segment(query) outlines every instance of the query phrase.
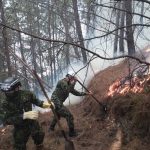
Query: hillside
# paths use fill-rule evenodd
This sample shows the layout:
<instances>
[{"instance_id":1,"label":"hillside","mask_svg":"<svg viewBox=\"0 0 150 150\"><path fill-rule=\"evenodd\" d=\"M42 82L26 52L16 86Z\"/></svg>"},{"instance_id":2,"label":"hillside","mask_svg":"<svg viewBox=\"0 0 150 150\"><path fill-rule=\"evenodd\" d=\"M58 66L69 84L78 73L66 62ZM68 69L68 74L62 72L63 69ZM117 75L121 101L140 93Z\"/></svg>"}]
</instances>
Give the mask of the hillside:
<instances>
[{"instance_id":1,"label":"hillside","mask_svg":"<svg viewBox=\"0 0 150 150\"><path fill-rule=\"evenodd\" d=\"M112 97L107 96L107 94L109 87L116 79L124 77L128 74L127 64L126 60L118 65L110 67L98 73L92 80L88 86L89 90L93 91L95 97L100 101L108 105L108 110L106 116L102 116L99 105L95 100L89 96L85 97L85 98L81 103L74 106L69 107L74 116L75 121L75 125L79 135L75 138L72 139L75 145L76 150L148 150L150 146L149 139L150 128L149 130L150 122L150 104L149 100L150 98L150 94L147 92L138 93L134 94L129 92L122 96L121 95L117 95L112 98ZM45 150L64 150L64 140L57 126L55 133L47 133L48 129L51 119L52 113L46 113L45 114L41 114L39 120L46 134L44 142ZM11 137L12 128L8 126L4 132L0 131L0 150L12 149L12 135ZM30 139L27 145L28 150L34 150L35 148L32 140ZM68 132L67 126L65 120L62 119L61 122L65 131Z\"/></svg>"}]
</instances>

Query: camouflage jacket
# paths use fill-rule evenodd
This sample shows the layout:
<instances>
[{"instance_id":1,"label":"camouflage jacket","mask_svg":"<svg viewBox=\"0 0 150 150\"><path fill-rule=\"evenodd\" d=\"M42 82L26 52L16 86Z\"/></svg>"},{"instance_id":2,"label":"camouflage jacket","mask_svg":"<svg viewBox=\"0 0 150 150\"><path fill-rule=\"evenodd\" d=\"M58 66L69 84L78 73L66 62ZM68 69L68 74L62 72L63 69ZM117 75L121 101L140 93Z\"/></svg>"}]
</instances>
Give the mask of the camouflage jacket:
<instances>
[{"instance_id":1,"label":"camouflage jacket","mask_svg":"<svg viewBox=\"0 0 150 150\"><path fill-rule=\"evenodd\" d=\"M29 121L30 120L23 120L23 113L29 111L33 110L32 109L32 104L34 104L40 107L42 107L43 103L43 101L41 101L35 97L35 96L32 92L28 91L25 91L21 90L12 98L7 98L7 96L2 105L4 113L4 117L3 120L4 124L13 125L17 126L20 125L21 125Z\"/></svg>"},{"instance_id":2,"label":"camouflage jacket","mask_svg":"<svg viewBox=\"0 0 150 150\"><path fill-rule=\"evenodd\" d=\"M87 94L84 92L80 92L74 89L75 85L75 82L74 84L70 84L65 78L59 81L58 82L55 89L53 93L52 92L51 100L55 103L56 107L60 107L64 104L63 103L69 95L69 93L71 93L76 96L83 96Z\"/></svg>"}]
</instances>

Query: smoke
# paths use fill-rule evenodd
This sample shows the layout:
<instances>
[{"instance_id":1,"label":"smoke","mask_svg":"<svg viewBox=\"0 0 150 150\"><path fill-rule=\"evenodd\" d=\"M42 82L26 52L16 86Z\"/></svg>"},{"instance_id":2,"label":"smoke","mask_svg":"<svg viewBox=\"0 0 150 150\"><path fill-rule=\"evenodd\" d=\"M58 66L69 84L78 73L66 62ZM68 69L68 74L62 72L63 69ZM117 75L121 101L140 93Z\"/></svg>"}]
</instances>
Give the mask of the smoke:
<instances>
[{"instance_id":1,"label":"smoke","mask_svg":"<svg viewBox=\"0 0 150 150\"><path fill-rule=\"evenodd\" d=\"M82 70L78 72L78 71L79 70L83 67L83 65L78 63L76 66L76 64L72 64L70 68L68 69L75 72L77 72L76 77L77 77L79 81L83 83L85 87L88 87L88 85L92 78L100 71L108 67L108 66L112 66L117 64L120 60L112 61L108 61L97 58L94 59L94 60L90 62L88 66L87 66L83 69ZM68 98L65 102L64 104L67 105L72 105L76 104L80 102L84 99L84 96L75 96L71 94L70 94ZM76 90L84 92L85 91L81 85L77 82L75 86L75 88Z\"/></svg>"},{"instance_id":2,"label":"smoke","mask_svg":"<svg viewBox=\"0 0 150 150\"><path fill-rule=\"evenodd\" d=\"M119 63L121 59L112 61L104 60L103 60L99 58L94 58L90 61L85 65L83 65L82 61L81 63L77 62L72 62L69 67L64 70L63 71L63 75L60 79L64 78L67 73L70 72L74 72L76 77L77 77L80 82L84 84L85 87L88 87L88 85L92 78L100 71L110 66L113 66ZM74 96L74 95L70 93L68 98L65 100L64 105L66 106L70 105L68 106L74 105L81 102L84 98L84 96ZM85 91L81 85L77 82L75 86L75 89L81 92L83 92ZM35 106L34 109L38 109L41 112L50 111L50 109L42 109L38 107ZM42 100L46 101L46 99L42 94L41 96L40 94L39 99ZM53 91L48 93L49 97L50 99L51 97L51 95L55 88L55 87L50 91ZM57 82L56 83L57 85Z\"/></svg>"}]
</instances>

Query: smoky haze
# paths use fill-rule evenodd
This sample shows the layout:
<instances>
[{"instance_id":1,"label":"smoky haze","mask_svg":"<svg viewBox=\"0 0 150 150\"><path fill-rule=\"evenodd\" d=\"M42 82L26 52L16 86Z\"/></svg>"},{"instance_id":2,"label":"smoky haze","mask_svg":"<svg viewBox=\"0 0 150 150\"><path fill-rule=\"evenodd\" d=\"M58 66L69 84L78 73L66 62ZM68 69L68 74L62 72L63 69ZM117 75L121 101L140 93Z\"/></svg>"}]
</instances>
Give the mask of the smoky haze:
<instances>
[{"instance_id":1,"label":"smoky haze","mask_svg":"<svg viewBox=\"0 0 150 150\"><path fill-rule=\"evenodd\" d=\"M72 63L68 69L69 71L74 72L78 72L75 76L77 77L79 81L83 83L85 87L88 87L88 85L91 80L94 76L96 74L101 70L102 70L108 67L108 66L112 66L118 64L118 62L120 62L121 58L120 60L112 61L108 61L97 58L92 61L91 62L88 67L86 67L80 71L79 71L83 66L83 64L81 63ZM74 105L81 102L84 98L84 96L74 96L74 95L70 93L69 96L64 103L65 107L66 106ZM85 91L81 85L77 82L75 86L75 89L81 92L83 92ZM40 110L38 111L45 112L50 111L50 109L43 109L35 106L34 108ZM42 94L41 96L40 94L39 99L42 100L46 101L46 99ZM55 87L50 91L52 92L48 92L49 98L51 98L51 95L55 88ZM61 78L64 78L66 74L66 69L63 74L65 75Z\"/></svg>"}]
</instances>

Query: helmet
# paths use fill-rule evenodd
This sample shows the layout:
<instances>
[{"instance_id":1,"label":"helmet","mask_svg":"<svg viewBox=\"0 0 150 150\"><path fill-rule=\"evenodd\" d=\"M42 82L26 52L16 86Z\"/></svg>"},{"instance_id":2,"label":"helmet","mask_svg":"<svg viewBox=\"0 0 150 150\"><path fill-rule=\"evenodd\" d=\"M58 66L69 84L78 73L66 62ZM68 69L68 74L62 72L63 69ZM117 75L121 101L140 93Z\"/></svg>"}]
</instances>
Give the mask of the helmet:
<instances>
[{"instance_id":1,"label":"helmet","mask_svg":"<svg viewBox=\"0 0 150 150\"><path fill-rule=\"evenodd\" d=\"M70 78L74 78L75 73L73 71L69 71L66 75L66 77Z\"/></svg>"},{"instance_id":2,"label":"helmet","mask_svg":"<svg viewBox=\"0 0 150 150\"><path fill-rule=\"evenodd\" d=\"M9 92L14 90L16 87L21 86L21 81L20 83L19 79L12 77L10 77L6 79L1 85L1 91L5 92Z\"/></svg>"}]
</instances>

